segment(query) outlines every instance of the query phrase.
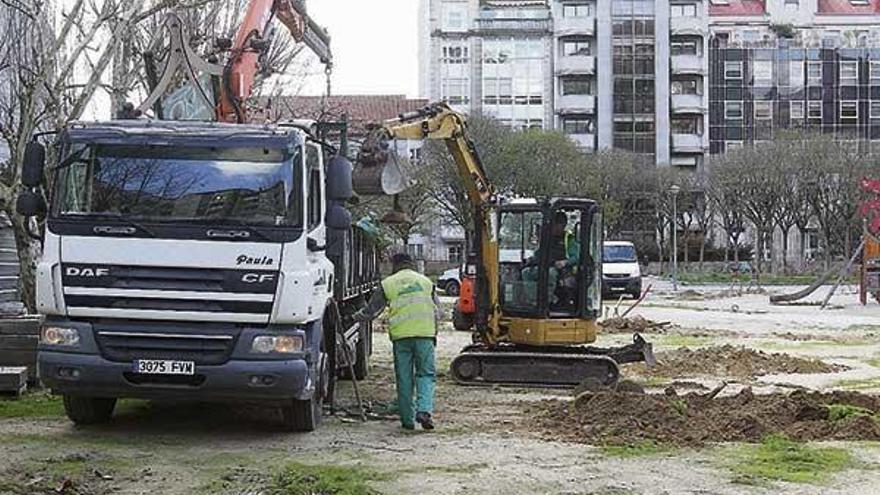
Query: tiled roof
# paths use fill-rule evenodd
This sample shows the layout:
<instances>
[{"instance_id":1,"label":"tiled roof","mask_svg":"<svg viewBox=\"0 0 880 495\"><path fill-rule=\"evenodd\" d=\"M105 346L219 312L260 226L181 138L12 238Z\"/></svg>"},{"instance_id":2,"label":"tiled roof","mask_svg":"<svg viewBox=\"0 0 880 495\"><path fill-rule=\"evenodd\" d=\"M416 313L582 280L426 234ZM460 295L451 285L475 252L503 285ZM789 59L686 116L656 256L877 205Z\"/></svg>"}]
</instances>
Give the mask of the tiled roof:
<instances>
[{"instance_id":1,"label":"tiled roof","mask_svg":"<svg viewBox=\"0 0 880 495\"><path fill-rule=\"evenodd\" d=\"M880 0L868 0L865 2L858 2L854 3L850 0L818 0L818 5L817 14L822 15L870 15L880 13Z\"/></svg>"},{"instance_id":2,"label":"tiled roof","mask_svg":"<svg viewBox=\"0 0 880 495\"><path fill-rule=\"evenodd\" d=\"M710 16L756 16L765 14L765 2L762 0L728 0L725 2L710 2L709 9Z\"/></svg>"},{"instance_id":3,"label":"tiled roof","mask_svg":"<svg viewBox=\"0 0 880 495\"><path fill-rule=\"evenodd\" d=\"M367 123L395 118L402 113L422 108L428 104L428 99L409 99L402 95L333 95L322 102L322 96L283 96L262 99L259 106L264 109L265 117L273 121L295 119L330 120L340 120L344 115L348 117L350 135L362 134Z\"/></svg>"}]
</instances>

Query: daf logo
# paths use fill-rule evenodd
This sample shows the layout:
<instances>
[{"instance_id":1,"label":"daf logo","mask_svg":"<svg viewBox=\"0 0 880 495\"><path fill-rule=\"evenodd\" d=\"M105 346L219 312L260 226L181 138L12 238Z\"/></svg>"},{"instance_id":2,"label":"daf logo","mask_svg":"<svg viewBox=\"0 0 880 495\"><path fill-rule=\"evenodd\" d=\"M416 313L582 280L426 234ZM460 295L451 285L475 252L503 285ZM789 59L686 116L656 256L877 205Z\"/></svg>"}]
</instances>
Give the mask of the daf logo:
<instances>
[{"instance_id":1,"label":"daf logo","mask_svg":"<svg viewBox=\"0 0 880 495\"><path fill-rule=\"evenodd\" d=\"M275 274L263 274L249 273L242 276L242 282L252 284L271 282L275 279Z\"/></svg>"},{"instance_id":2,"label":"daf logo","mask_svg":"<svg viewBox=\"0 0 880 495\"><path fill-rule=\"evenodd\" d=\"M66 275L73 277L104 277L110 275L110 270L107 268L99 268L79 267L75 267L71 266L66 268Z\"/></svg>"}]
</instances>

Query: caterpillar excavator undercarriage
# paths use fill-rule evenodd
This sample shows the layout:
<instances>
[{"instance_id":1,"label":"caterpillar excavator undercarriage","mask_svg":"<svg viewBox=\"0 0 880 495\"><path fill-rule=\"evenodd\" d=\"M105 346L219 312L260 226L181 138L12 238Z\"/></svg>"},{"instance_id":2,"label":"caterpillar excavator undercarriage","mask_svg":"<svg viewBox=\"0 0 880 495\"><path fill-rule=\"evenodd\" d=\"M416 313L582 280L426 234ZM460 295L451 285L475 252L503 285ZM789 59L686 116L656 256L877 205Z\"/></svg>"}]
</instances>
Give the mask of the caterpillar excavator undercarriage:
<instances>
[{"instance_id":1,"label":"caterpillar excavator undercarriage","mask_svg":"<svg viewBox=\"0 0 880 495\"><path fill-rule=\"evenodd\" d=\"M464 348L451 364L451 375L461 384L506 384L519 386L568 387L588 381L600 386L614 386L620 377L619 364L639 361L654 362L651 344L635 334L631 345L614 348L601 348L587 345L596 341L601 310L601 278L602 212L596 201L580 198L508 199L497 194L482 165L474 143L468 138L465 118L440 102L375 126L360 150L354 172L355 191L363 195L397 195L412 185L412 166L396 154L393 140L439 140L446 143L474 212L473 238L475 254L467 265L454 319L457 329L472 329L474 343ZM398 212L385 218L391 221L405 221Z\"/></svg>"}]
</instances>

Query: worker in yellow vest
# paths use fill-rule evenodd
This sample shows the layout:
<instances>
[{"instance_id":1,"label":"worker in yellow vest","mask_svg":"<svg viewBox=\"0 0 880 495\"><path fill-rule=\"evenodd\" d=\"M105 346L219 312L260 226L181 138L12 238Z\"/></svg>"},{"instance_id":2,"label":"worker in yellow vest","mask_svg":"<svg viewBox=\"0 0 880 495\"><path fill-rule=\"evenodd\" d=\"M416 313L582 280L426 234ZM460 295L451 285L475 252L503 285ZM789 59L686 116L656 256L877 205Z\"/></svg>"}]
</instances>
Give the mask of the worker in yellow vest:
<instances>
[{"instance_id":1,"label":"worker in yellow vest","mask_svg":"<svg viewBox=\"0 0 880 495\"><path fill-rule=\"evenodd\" d=\"M392 342L393 348L399 416L404 429L414 429L416 421L426 430L434 429L432 414L435 383L435 351L439 302L433 282L415 270L412 258L406 254L397 254L392 257L393 274L382 280L380 288L375 291L366 307L354 315L355 320L363 322L375 319L387 306L389 311L387 331ZM417 395L414 405L413 396L414 387Z\"/></svg>"}]
</instances>

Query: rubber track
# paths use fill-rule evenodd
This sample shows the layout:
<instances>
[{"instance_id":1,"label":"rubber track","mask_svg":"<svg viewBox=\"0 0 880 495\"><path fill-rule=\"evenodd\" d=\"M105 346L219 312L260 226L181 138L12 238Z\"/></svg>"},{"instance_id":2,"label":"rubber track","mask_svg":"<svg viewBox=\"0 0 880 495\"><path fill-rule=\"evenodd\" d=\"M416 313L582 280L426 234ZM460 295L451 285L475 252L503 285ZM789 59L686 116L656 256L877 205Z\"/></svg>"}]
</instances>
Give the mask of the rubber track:
<instances>
[{"instance_id":1,"label":"rubber track","mask_svg":"<svg viewBox=\"0 0 880 495\"><path fill-rule=\"evenodd\" d=\"M582 382L591 379L604 386L612 386L616 384L620 375L617 363L609 357L600 355L504 351L500 352L486 351L464 351L452 361L450 369L452 376L461 385L504 385L525 387L567 388L576 386Z\"/></svg>"}]
</instances>

